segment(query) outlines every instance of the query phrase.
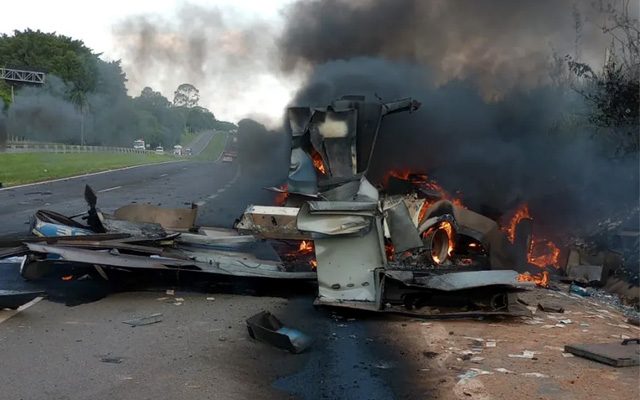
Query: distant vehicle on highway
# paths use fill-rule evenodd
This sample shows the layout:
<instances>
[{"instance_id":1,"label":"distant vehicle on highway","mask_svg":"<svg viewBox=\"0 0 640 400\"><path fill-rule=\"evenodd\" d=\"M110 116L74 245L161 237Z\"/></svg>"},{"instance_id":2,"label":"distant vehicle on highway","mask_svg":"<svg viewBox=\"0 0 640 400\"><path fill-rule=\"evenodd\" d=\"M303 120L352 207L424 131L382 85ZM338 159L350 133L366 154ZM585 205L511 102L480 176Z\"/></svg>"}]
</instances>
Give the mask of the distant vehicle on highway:
<instances>
[{"instance_id":1,"label":"distant vehicle on highway","mask_svg":"<svg viewBox=\"0 0 640 400\"><path fill-rule=\"evenodd\" d=\"M173 154L179 156L183 155L183 147L180 145L174 145L173 150Z\"/></svg>"},{"instance_id":2,"label":"distant vehicle on highway","mask_svg":"<svg viewBox=\"0 0 640 400\"><path fill-rule=\"evenodd\" d=\"M184 149L184 155L188 156L192 156L193 154L192 150L191 148L188 148Z\"/></svg>"},{"instance_id":3,"label":"distant vehicle on highway","mask_svg":"<svg viewBox=\"0 0 640 400\"><path fill-rule=\"evenodd\" d=\"M224 151L222 154L221 161L227 163L233 162L236 157L237 157L237 153L234 151Z\"/></svg>"},{"instance_id":4,"label":"distant vehicle on highway","mask_svg":"<svg viewBox=\"0 0 640 400\"><path fill-rule=\"evenodd\" d=\"M158 154L164 154L164 150L162 146L157 146L155 150L155 153Z\"/></svg>"},{"instance_id":5,"label":"distant vehicle on highway","mask_svg":"<svg viewBox=\"0 0 640 400\"><path fill-rule=\"evenodd\" d=\"M140 139L133 141L133 148L137 150L145 150L145 144L144 140Z\"/></svg>"}]
</instances>

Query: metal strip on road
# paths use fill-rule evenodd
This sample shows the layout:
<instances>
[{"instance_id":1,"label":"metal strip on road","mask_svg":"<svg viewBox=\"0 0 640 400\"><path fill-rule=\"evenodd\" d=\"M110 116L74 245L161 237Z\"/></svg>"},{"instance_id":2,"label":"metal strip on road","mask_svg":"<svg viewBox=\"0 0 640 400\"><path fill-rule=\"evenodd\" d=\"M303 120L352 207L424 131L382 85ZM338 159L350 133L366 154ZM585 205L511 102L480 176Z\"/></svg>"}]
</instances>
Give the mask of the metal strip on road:
<instances>
[{"instance_id":1,"label":"metal strip on road","mask_svg":"<svg viewBox=\"0 0 640 400\"><path fill-rule=\"evenodd\" d=\"M43 297L36 297L36 298L27 303L24 304L17 309L15 310L0 310L0 324L4 322L20 312L34 305L43 299Z\"/></svg>"}]
</instances>

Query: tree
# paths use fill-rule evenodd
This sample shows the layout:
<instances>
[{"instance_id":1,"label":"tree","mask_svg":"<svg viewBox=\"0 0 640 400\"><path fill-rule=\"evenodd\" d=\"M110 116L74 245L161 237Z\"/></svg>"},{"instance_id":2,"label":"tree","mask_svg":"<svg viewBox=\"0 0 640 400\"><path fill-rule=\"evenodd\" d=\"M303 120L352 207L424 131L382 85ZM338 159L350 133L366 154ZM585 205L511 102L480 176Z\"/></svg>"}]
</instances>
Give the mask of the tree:
<instances>
[{"instance_id":1,"label":"tree","mask_svg":"<svg viewBox=\"0 0 640 400\"><path fill-rule=\"evenodd\" d=\"M591 108L588 120L597 127L608 129L601 131L606 133L617 141L617 153L622 154L637 153L640 149L640 135L638 131L640 126L640 32L637 19L632 18L629 12L629 2L625 1L620 11L609 4L600 10L608 14L609 23L602 27L602 31L611 37L611 42L605 53L605 62L601 70L597 71L589 65L567 56L569 70L579 80L573 88L584 98Z\"/></svg>"},{"instance_id":2,"label":"tree","mask_svg":"<svg viewBox=\"0 0 640 400\"><path fill-rule=\"evenodd\" d=\"M21 68L44 71L50 74L54 74L81 91L86 92L93 90L96 84L97 70L97 56L79 40L75 40L66 36L27 29L23 31L15 31L12 36L4 34L0 36L0 66Z\"/></svg>"},{"instance_id":3,"label":"tree","mask_svg":"<svg viewBox=\"0 0 640 400\"><path fill-rule=\"evenodd\" d=\"M205 108L201 107L194 107L190 109L187 115L186 127L189 131L194 132L211 129L215 129L216 121L214 115L210 111Z\"/></svg>"},{"instance_id":4,"label":"tree","mask_svg":"<svg viewBox=\"0 0 640 400\"><path fill-rule=\"evenodd\" d=\"M173 102L174 106L191 108L197 106L200 98L199 91L196 87L188 83L184 83L179 85L177 89L174 93L174 98Z\"/></svg>"}]
</instances>

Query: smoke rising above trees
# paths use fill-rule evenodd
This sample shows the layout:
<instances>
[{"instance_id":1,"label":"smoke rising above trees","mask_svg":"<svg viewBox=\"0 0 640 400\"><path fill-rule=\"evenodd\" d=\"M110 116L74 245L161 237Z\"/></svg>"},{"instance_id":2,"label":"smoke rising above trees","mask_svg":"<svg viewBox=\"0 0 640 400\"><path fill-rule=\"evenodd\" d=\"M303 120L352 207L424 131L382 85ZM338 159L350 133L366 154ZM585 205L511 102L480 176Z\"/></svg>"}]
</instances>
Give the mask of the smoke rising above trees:
<instances>
[{"instance_id":1,"label":"smoke rising above trees","mask_svg":"<svg viewBox=\"0 0 640 400\"><path fill-rule=\"evenodd\" d=\"M181 86L175 93L184 93L186 102L174 105L160 93L148 87L144 88L139 96L131 98L127 93L126 84L127 79L119 61L105 62L79 41L64 36L28 30L0 37L0 66L42 70L47 72L47 81L42 87L14 84L15 100L6 95L8 84L3 81L0 87L6 110L0 116L10 136L40 141L105 145L130 146L134 139L143 138L152 145L163 145L168 146L178 143L183 132L218 128L222 127L212 113L201 107L197 107L197 89L193 85Z\"/></svg>"}]
</instances>

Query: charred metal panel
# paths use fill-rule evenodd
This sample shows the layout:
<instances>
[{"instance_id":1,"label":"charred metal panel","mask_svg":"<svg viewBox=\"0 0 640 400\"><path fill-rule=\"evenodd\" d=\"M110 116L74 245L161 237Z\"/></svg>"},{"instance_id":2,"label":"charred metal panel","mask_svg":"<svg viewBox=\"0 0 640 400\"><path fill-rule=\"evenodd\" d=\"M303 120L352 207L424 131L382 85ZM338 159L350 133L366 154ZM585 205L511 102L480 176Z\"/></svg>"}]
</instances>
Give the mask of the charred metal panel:
<instances>
[{"instance_id":1,"label":"charred metal panel","mask_svg":"<svg viewBox=\"0 0 640 400\"><path fill-rule=\"evenodd\" d=\"M318 183L317 174L311 158L305 151L300 148L293 148L291 151L291 156L289 172L287 184L287 190L291 193L298 193L302 194L315 195L318 190Z\"/></svg>"},{"instance_id":2,"label":"charred metal panel","mask_svg":"<svg viewBox=\"0 0 640 400\"><path fill-rule=\"evenodd\" d=\"M357 110L350 110L338 112L330 110L315 110L313 114L309 125L310 139L314 149L320 153L331 177L349 177L356 174L357 168L355 157L356 153L356 138L355 131L357 120Z\"/></svg>"},{"instance_id":3,"label":"charred metal panel","mask_svg":"<svg viewBox=\"0 0 640 400\"><path fill-rule=\"evenodd\" d=\"M259 237L266 238L295 239L309 239L309 236L299 231L295 224L299 209L295 207L257 206L251 205L244 212L242 218L236 225L239 232L253 234Z\"/></svg>"},{"instance_id":4,"label":"charred metal panel","mask_svg":"<svg viewBox=\"0 0 640 400\"><path fill-rule=\"evenodd\" d=\"M422 247L423 243L402 198L398 197L386 202L385 207L386 220L389 228L390 238L393 243L395 252L398 253L417 248Z\"/></svg>"},{"instance_id":5,"label":"charred metal panel","mask_svg":"<svg viewBox=\"0 0 640 400\"><path fill-rule=\"evenodd\" d=\"M518 274L516 271L507 270L495 271L483 270L485 271L469 271L438 274L422 277L417 277L412 271L386 271L387 276L391 277L411 286L418 286L427 289L446 291L453 291L486 287L491 286L499 286L515 288L529 288L536 285L529 282L520 282L517 280Z\"/></svg>"},{"instance_id":6,"label":"charred metal panel","mask_svg":"<svg viewBox=\"0 0 640 400\"><path fill-rule=\"evenodd\" d=\"M326 211L317 213L311 212L309 204L305 204L300 210L297 221L297 229L303 232L309 233L312 237L317 238L325 236L363 235L370 231L373 219L371 211L352 211L337 209L333 212Z\"/></svg>"}]
</instances>

